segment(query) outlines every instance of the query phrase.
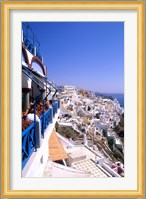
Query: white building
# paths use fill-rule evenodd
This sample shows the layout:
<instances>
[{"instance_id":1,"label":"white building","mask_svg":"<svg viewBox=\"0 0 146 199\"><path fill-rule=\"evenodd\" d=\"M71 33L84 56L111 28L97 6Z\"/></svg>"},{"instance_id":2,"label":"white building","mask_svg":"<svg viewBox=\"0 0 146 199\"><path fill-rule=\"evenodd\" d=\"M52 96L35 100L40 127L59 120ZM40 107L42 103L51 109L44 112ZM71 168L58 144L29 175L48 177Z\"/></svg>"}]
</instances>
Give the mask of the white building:
<instances>
[{"instance_id":1,"label":"white building","mask_svg":"<svg viewBox=\"0 0 146 199\"><path fill-rule=\"evenodd\" d=\"M76 92L76 87L74 86L68 85L64 85L64 92L70 95L74 95Z\"/></svg>"},{"instance_id":2,"label":"white building","mask_svg":"<svg viewBox=\"0 0 146 199\"><path fill-rule=\"evenodd\" d=\"M40 177L42 176L50 154L50 146L49 141L55 126L59 113L60 109L60 105L59 100L53 101L52 108L48 108L48 111L43 111L40 116L37 115L36 110L36 105L38 101L42 103L42 108L44 108L44 104L47 97L51 98L54 93L54 86L47 81L46 71L46 67L44 65L42 57L39 52L38 43L35 39L35 36L31 29L27 23L23 23L22 47L22 116L23 114L22 121L22 177ZM33 99L33 106L32 121L27 122L25 114L28 109L30 109L30 99ZM29 30L34 36L34 41L31 41L31 38L29 36ZM36 118L40 121L37 124ZM27 29L27 34L26 35L26 30Z\"/></svg>"}]
</instances>

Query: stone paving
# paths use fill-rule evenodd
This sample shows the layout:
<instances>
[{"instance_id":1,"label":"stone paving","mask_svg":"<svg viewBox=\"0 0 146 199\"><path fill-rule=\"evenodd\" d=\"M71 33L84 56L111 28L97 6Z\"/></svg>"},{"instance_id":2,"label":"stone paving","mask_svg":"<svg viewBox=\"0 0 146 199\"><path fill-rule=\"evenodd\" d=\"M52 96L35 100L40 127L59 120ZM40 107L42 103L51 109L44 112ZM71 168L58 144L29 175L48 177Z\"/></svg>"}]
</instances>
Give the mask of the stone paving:
<instances>
[{"instance_id":1,"label":"stone paving","mask_svg":"<svg viewBox=\"0 0 146 199\"><path fill-rule=\"evenodd\" d=\"M84 159L86 160L82 160L77 162L72 163L72 167L78 169L85 171L87 171L91 173L91 177L109 177L97 166L96 165L91 159Z\"/></svg>"}]
</instances>

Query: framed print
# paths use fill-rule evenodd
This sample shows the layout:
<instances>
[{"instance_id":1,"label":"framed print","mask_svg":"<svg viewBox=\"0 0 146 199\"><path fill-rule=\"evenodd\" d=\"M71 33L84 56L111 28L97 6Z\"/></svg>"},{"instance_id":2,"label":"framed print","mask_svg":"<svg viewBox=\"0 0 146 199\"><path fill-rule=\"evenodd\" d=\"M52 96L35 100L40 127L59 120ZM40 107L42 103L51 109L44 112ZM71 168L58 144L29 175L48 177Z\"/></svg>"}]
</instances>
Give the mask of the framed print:
<instances>
[{"instance_id":1,"label":"framed print","mask_svg":"<svg viewBox=\"0 0 146 199\"><path fill-rule=\"evenodd\" d=\"M144 82L144 38L144 1L110 2L67 2L39 2L1 1L2 11L2 88L2 166L2 191L3 197L14 198L22 197L27 198L74 198L78 197L82 198L133 197L144 197L144 132L145 128L144 121L144 93L145 89Z\"/></svg>"}]
</instances>

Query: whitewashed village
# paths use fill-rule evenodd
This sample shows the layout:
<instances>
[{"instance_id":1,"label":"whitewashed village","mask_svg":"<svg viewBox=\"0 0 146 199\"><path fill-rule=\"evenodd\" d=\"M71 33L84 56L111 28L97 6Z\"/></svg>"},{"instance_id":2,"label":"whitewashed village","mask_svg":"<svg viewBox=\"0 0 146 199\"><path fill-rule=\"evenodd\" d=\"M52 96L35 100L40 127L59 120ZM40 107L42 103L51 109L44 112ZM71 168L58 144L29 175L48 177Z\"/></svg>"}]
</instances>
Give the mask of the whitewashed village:
<instances>
[{"instance_id":1,"label":"whitewashed village","mask_svg":"<svg viewBox=\"0 0 146 199\"><path fill-rule=\"evenodd\" d=\"M22 177L39 177L46 178L61 177L65 178L70 177L96 177L124 177L124 109L117 100L83 89L76 88L74 85L57 85L52 81L48 79L45 66L41 55L38 48L39 44L37 40L34 40L35 36L33 34L33 42L25 31L29 29L33 33L30 27L25 23L22 32L22 104Z\"/></svg>"}]
</instances>

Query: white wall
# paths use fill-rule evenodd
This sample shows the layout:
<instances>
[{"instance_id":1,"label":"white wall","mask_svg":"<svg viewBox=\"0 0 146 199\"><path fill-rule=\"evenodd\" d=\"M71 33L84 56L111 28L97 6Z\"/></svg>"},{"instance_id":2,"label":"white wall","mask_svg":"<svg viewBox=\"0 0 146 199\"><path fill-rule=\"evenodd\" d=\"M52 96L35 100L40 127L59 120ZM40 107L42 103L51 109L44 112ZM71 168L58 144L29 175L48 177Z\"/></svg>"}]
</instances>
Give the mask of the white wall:
<instances>
[{"instance_id":1,"label":"white wall","mask_svg":"<svg viewBox=\"0 0 146 199\"><path fill-rule=\"evenodd\" d=\"M31 88L31 84L32 80L24 74L22 72L22 88Z\"/></svg>"}]
</instances>

